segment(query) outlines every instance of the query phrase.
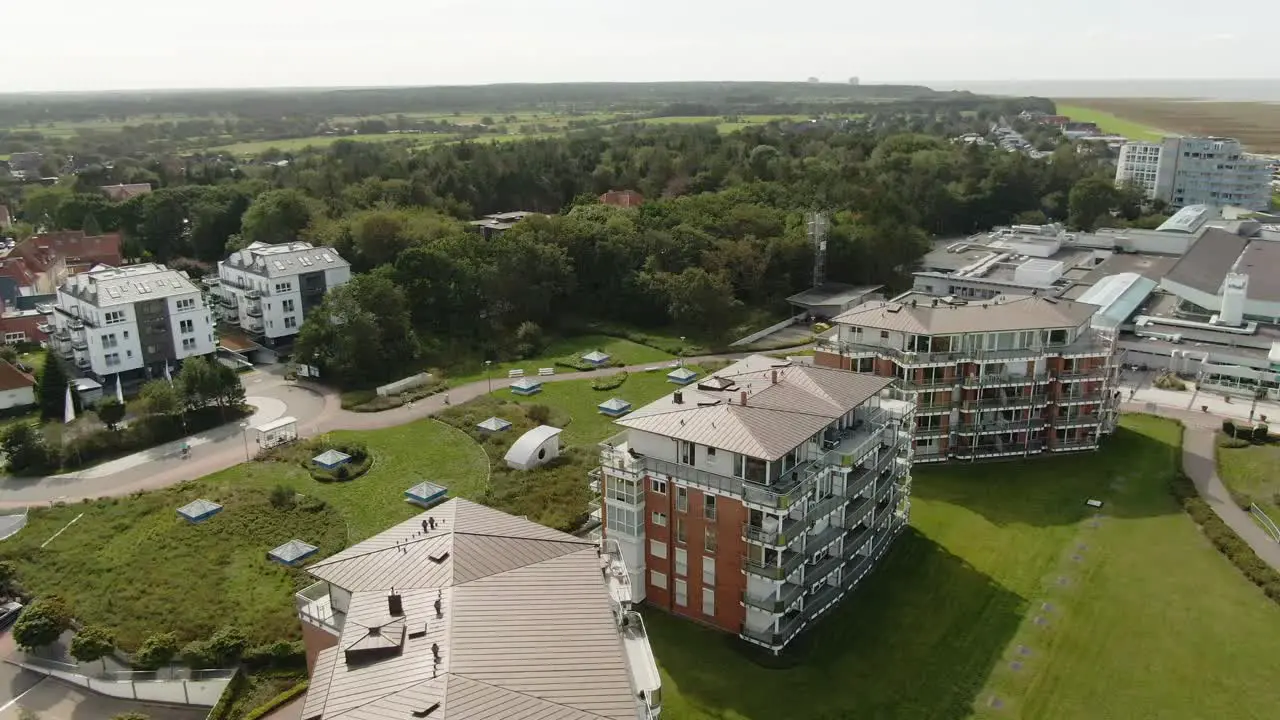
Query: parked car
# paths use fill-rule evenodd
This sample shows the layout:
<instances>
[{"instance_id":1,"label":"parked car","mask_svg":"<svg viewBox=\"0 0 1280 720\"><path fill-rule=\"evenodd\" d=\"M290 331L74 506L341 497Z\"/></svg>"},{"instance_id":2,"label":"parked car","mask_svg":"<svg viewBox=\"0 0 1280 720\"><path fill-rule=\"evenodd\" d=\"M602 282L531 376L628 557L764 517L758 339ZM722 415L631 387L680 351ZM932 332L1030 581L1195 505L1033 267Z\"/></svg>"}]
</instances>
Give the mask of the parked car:
<instances>
[{"instance_id":1,"label":"parked car","mask_svg":"<svg viewBox=\"0 0 1280 720\"><path fill-rule=\"evenodd\" d=\"M24 606L20 603L16 601L9 601L0 606L0 630L6 628L14 622L22 610Z\"/></svg>"}]
</instances>

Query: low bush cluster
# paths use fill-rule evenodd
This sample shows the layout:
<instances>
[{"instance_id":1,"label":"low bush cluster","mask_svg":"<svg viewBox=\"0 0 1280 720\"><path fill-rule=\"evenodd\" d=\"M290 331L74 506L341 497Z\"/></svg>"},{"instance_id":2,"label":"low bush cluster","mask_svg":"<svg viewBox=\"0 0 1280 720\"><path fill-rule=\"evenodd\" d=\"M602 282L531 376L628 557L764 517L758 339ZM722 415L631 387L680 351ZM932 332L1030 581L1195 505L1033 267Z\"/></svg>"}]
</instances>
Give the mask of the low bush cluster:
<instances>
[{"instance_id":1,"label":"low bush cluster","mask_svg":"<svg viewBox=\"0 0 1280 720\"><path fill-rule=\"evenodd\" d=\"M207 639L192 641L180 650L183 663L194 669L216 669L230 667L240 662L248 646L248 639L244 632L233 626L226 626Z\"/></svg>"},{"instance_id":2,"label":"low bush cluster","mask_svg":"<svg viewBox=\"0 0 1280 720\"><path fill-rule=\"evenodd\" d=\"M1238 448L1245 447L1251 444L1265 444L1271 441L1268 425L1264 422L1260 422L1251 427L1247 425L1236 425L1232 420L1228 419L1222 422L1222 433L1223 437L1219 439L1219 446L1226 448Z\"/></svg>"},{"instance_id":3,"label":"low bush cluster","mask_svg":"<svg viewBox=\"0 0 1280 720\"><path fill-rule=\"evenodd\" d=\"M1192 480L1184 474L1180 473L1172 479L1171 488L1175 497L1214 546L1220 551L1252 582L1264 591L1267 597L1280 604L1280 573L1264 562L1245 541L1240 538L1212 509L1198 494Z\"/></svg>"},{"instance_id":4,"label":"low bush cluster","mask_svg":"<svg viewBox=\"0 0 1280 720\"><path fill-rule=\"evenodd\" d=\"M371 467L373 459L366 445L356 441L326 442L322 440L302 444L309 448L299 461L313 479L322 482L340 482L354 479L366 474ZM347 462L332 469L321 468L311 460L316 455L328 449L334 449L349 455L351 459Z\"/></svg>"},{"instance_id":5,"label":"low bush cluster","mask_svg":"<svg viewBox=\"0 0 1280 720\"><path fill-rule=\"evenodd\" d=\"M612 358L602 365L598 365L586 362L577 356L568 356L554 360L554 366L562 367L576 371L588 371L605 368L614 367L623 367L622 361Z\"/></svg>"},{"instance_id":6,"label":"low bush cluster","mask_svg":"<svg viewBox=\"0 0 1280 720\"><path fill-rule=\"evenodd\" d=\"M279 641L246 649L240 659L243 664L250 670L271 669L305 669L306 665L305 647L303 641Z\"/></svg>"},{"instance_id":7,"label":"low bush cluster","mask_svg":"<svg viewBox=\"0 0 1280 720\"><path fill-rule=\"evenodd\" d=\"M625 383L629 376L627 372L622 371L612 375L597 379L592 381L591 386L594 390L601 391L607 391L616 389Z\"/></svg>"},{"instance_id":8,"label":"low bush cluster","mask_svg":"<svg viewBox=\"0 0 1280 720\"><path fill-rule=\"evenodd\" d=\"M408 403L413 402L437 393L447 388L448 382L441 378L433 377L432 381L425 385L410 389L395 395L380 396L373 390L350 391L342 394L342 408L354 412L379 412L400 407Z\"/></svg>"},{"instance_id":9,"label":"low bush cluster","mask_svg":"<svg viewBox=\"0 0 1280 720\"><path fill-rule=\"evenodd\" d=\"M277 695L267 702L249 712L242 720L257 720L305 693L309 687L309 680L303 680L281 693ZM303 662L305 666L305 656Z\"/></svg>"}]
</instances>

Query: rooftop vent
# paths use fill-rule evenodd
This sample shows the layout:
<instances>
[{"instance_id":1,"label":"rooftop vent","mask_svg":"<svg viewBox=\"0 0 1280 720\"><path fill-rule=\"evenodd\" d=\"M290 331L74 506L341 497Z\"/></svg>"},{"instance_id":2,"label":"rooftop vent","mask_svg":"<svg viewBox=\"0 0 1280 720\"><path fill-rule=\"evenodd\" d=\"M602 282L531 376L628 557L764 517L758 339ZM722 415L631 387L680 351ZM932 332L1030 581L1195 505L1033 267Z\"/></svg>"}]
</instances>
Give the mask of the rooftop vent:
<instances>
[{"instance_id":1,"label":"rooftop vent","mask_svg":"<svg viewBox=\"0 0 1280 720\"><path fill-rule=\"evenodd\" d=\"M683 404L683 398L682 391L677 390L673 394L672 400L674 404Z\"/></svg>"},{"instance_id":2,"label":"rooftop vent","mask_svg":"<svg viewBox=\"0 0 1280 720\"><path fill-rule=\"evenodd\" d=\"M740 393L740 404L744 406L747 405L748 392L744 390Z\"/></svg>"},{"instance_id":3,"label":"rooftop vent","mask_svg":"<svg viewBox=\"0 0 1280 720\"><path fill-rule=\"evenodd\" d=\"M388 611L391 616L396 617L403 616L404 614L402 597L393 590L388 597Z\"/></svg>"},{"instance_id":4,"label":"rooftop vent","mask_svg":"<svg viewBox=\"0 0 1280 720\"><path fill-rule=\"evenodd\" d=\"M443 562L450 556L450 552L447 550L435 553L433 553L428 556L431 561L438 564Z\"/></svg>"},{"instance_id":5,"label":"rooftop vent","mask_svg":"<svg viewBox=\"0 0 1280 720\"><path fill-rule=\"evenodd\" d=\"M442 705L438 702L436 702L423 709L411 712L412 716L416 718L424 718L428 717Z\"/></svg>"}]
</instances>

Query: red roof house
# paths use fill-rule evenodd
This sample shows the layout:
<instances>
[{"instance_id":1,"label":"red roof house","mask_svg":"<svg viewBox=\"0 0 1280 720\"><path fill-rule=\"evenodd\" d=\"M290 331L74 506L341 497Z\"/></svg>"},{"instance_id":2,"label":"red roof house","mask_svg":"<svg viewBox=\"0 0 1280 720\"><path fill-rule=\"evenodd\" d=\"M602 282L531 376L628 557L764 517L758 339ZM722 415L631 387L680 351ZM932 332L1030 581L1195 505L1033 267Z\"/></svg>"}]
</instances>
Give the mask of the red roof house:
<instances>
[{"instance_id":1,"label":"red roof house","mask_svg":"<svg viewBox=\"0 0 1280 720\"><path fill-rule=\"evenodd\" d=\"M612 190L601 195L599 201L604 204L616 207L621 207L626 208L637 207L643 203L644 197L639 193L632 190Z\"/></svg>"}]
</instances>

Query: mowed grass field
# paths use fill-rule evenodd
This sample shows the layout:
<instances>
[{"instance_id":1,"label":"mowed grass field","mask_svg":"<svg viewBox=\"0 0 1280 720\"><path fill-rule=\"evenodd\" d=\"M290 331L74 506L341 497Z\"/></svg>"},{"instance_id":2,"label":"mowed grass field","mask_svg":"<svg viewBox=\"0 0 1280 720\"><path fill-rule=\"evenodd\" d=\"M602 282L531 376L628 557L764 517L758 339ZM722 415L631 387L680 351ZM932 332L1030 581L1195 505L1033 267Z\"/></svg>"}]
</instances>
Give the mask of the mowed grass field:
<instances>
[{"instance_id":1,"label":"mowed grass field","mask_svg":"<svg viewBox=\"0 0 1280 720\"><path fill-rule=\"evenodd\" d=\"M535 376L539 368L552 367L557 360L575 360L594 350L602 351L623 366L670 361L674 356L661 350L617 337L602 335L584 335L552 341L535 359L494 363L487 370L490 378L506 378L511 370L523 370L526 375ZM451 369L446 376L450 385L454 386L486 379L486 369L481 362L472 362ZM570 368L558 367L557 372L572 372Z\"/></svg>"},{"instance_id":2,"label":"mowed grass field","mask_svg":"<svg viewBox=\"0 0 1280 720\"><path fill-rule=\"evenodd\" d=\"M1095 123L1104 133L1121 135L1132 140L1147 141L1159 141L1166 133L1158 128L1124 118L1115 114L1092 107L1072 104L1058 103L1057 110L1059 114L1068 116L1074 121Z\"/></svg>"},{"instance_id":3,"label":"mowed grass field","mask_svg":"<svg viewBox=\"0 0 1280 720\"><path fill-rule=\"evenodd\" d=\"M1014 463L919 469L913 487L912 524L876 571L809 635L796 668L768 670L744 658L735 640L653 610L645 615L664 680L664 717L668 720L881 719L1180 720L1267 718L1280 700L1280 657L1272 650L1280 625L1280 610L1212 548L1172 499L1166 485L1177 464L1179 428L1166 420L1130 415L1102 453ZM1098 518L1084 502L1092 497L1106 502Z\"/></svg>"},{"instance_id":4,"label":"mowed grass field","mask_svg":"<svg viewBox=\"0 0 1280 720\"><path fill-rule=\"evenodd\" d=\"M1217 469L1220 478L1229 489L1246 496L1274 518L1280 518L1280 473L1280 443L1273 442L1267 444L1251 445L1241 448L1216 448Z\"/></svg>"},{"instance_id":5,"label":"mowed grass field","mask_svg":"<svg viewBox=\"0 0 1280 720\"><path fill-rule=\"evenodd\" d=\"M326 135L297 138L245 142L222 145L206 148L205 152L221 152L239 156L257 155L273 149L283 152L296 152L308 148L324 148L340 140L347 140L359 142L381 142L402 141L414 146L423 146L455 140L457 135L442 133L438 134L386 133L384 134L350 135Z\"/></svg>"},{"instance_id":6,"label":"mowed grass field","mask_svg":"<svg viewBox=\"0 0 1280 720\"><path fill-rule=\"evenodd\" d=\"M1154 130L1158 128L1173 134L1226 136L1238 139L1252 152L1265 153L1280 153L1280 104L1254 102L1211 102L1147 99L1106 99L1064 99L1058 106L1059 112L1075 117L1073 109L1095 112L1121 119L1121 125L1128 123Z\"/></svg>"}]
</instances>

